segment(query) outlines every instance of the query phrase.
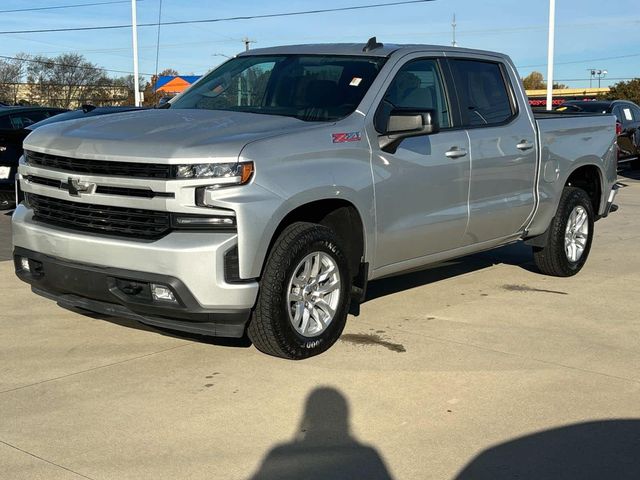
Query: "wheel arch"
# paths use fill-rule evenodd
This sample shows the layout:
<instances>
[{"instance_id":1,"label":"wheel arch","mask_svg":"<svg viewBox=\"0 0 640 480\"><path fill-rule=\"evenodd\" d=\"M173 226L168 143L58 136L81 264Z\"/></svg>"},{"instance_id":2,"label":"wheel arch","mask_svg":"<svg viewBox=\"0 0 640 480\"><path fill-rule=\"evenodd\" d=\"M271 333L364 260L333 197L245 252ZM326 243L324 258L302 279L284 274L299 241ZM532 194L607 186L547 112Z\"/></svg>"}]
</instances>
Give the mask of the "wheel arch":
<instances>
[{"instance_id":1,"label":"wheel arch","mask_svg":"<svg viewBox=\"0 0 640 480\"><path fill-rule=\"evenodd\" d=\"M363 217L354 203L344 198L322 198L299 204L287 211L281 218L270 235L269 244L265 254L265 258L269 255L274 243L282 231L288 226L296 222L306 222L319 224L331 228L344 243L345 253L348 259L352 275L356 275L360 266L364 261L366 249L366 232ZM261 272L264 267L264 263Z\"/></svg>"},{"instance_id":2,"label":"wheel arch","mask_svg":"<svg viewBox=\"0 0 640 480\"><path fill-rule=\"evenodd\" d=\"M602 206L606 203L603 197L606 193L605 188L604 173L598 165L593 163L589 163L578 166L570 172L564 184L564 187L569 186L580 188L586 192L591 201L594 213L596 217L600 214Z\"/></svg>"}]
</instances>

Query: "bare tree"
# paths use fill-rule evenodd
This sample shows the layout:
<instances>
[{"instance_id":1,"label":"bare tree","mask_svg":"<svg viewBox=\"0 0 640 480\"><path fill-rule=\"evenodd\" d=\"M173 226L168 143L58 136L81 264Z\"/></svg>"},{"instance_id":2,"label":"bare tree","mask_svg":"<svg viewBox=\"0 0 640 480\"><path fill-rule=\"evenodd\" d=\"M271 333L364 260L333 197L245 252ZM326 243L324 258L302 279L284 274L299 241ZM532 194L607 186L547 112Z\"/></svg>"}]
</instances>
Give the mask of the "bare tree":
<instances>
[{"instance_id":1,"label":"bare tree","mask_svg":"<svg viewBox=\"0 0 640 480\"><path fill-rule=\"evenodd\" d=\"M27 70L27 80L32 86L32 101L65 108L70 108L74 102L84 103L100 90L113 84L112 80L107 77L104 71L96 65L86 60L82 55L74 53L66 53L53 58L38 56L32 58Z\"/></svg>"},{"instance_id":2,"label":"bare tree","mask_svg":"<svg viewBox=\"0 0 640 480\"><path fill-rule=\"evenodd\" d=\"M0 59L0 101L15 105L18 101L18 97L20 89L20 84L23 80L26 69L26 61L29 55L23 54L18 54L12 59Z\"/></svg>"}]
</instances>

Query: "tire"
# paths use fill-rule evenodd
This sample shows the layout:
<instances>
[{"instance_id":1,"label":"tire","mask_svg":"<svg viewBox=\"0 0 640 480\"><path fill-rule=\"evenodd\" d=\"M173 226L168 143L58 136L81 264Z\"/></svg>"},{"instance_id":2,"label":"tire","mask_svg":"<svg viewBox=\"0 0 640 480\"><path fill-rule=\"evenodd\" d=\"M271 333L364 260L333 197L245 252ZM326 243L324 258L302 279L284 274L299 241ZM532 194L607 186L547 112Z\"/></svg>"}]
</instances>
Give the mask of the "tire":
<instances>
[{"instance_id":1,"label":"tire","mask_svg":"<svg viewBox=\"0 0 640 480\"><path fill-rule=\"evenodd\" d=\"M257 349L267 354L283 358L299 360L317 355L325 351L335 343L344 329L350 301L351 279L348 263L339 239L331 229L313 223L296 222L284 229L275 242L268 256L260 284L260 290L255 310L247 331L249 337Z\"/></svg>"},{"instance_id":2,"label":"tire","mask_svg":"<svg viewBox=\"0 0 640 480\"><path fill-rule=\"evenodd\" d=\"M10 210L15 208L15 195L11 192L0 192L0 211L6 210Z\"/></svg>"},{"instance_id":3,"label":"tire","mask_svg":"<svg viewBox=\"0 0 640 480\"><path fill-rule=\"evenodd\" d=\"M547 243L544 247L534 247L534 260L536 265L541 272L547 275L562 277L568 277L577 274L583 267L588 257L592 243L594 227L594 212L590 199L584 190L573 187L565 187L562 193L559 206L549 228ZM587 230L586 235L583 229L571 229L569 223L574 217L579 225L582 212L587 216L582 225L586 225ZM569 234L568 245L566 245L565 234ZM582 243L582 253L579 252L579 247ZM570 243L573 237L575 243Z\"/></svg>"}]
</instances>

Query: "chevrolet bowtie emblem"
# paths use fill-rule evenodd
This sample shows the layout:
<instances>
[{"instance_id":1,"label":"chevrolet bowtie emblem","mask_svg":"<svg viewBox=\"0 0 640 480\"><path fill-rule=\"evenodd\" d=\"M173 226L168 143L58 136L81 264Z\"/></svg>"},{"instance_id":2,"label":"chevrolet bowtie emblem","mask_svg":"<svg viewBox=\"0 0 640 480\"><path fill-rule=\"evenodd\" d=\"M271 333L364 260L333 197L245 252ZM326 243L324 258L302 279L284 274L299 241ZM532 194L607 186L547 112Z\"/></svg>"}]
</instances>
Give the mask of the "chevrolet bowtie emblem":
<instances>
[{"instance_id":1,"label":"chevrolet bowtie emblem","mask_svg":"<svg viewBox=\"0 0 640 480\"><path fill-rule=\"evenodd\" d=\"M70 177L68 178L67 187L70 195L75 196L80 196L80 193L84 193L93 194L96 188L96 183L82 182L78 179Z\"/></svg>"}]
</instances>

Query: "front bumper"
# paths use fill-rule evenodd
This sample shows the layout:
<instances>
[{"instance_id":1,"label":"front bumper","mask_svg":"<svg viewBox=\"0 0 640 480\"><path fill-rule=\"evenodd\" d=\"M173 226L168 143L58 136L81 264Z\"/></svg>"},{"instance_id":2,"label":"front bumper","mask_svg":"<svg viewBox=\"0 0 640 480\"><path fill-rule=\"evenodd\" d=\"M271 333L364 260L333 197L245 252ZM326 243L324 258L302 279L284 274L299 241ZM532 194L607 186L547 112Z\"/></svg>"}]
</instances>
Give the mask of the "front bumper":
<instances>
[{"instance_id":1,"label":"front bumper","mask_svg":"<svg viewBox=\"0 0 640 480\"><path fill-rule=\"evenodd\" d=\"M125 318L160 327L200 334L224 337L242 337L251 309L226 310L202 308L180 279L168 276L114 268L90 266L66 261L21 248L17 246L14 251L15 274L22 280L30 284L34 293L53 300L65 308L75 308ZM150 287L154 283L170 288L175 298L174 302L152 299ZM28 268L24 266L25 258Z\"/></svg>"},{"instance_id":2,"label":"front bumper","mask_svg":"<svg viewBox=\"0 0 640 480\"><path fill-rule=\"evenodd\" d=\"M63 228L43 224L33 220L32 211L21 204L15 210L12 221L13 239L15 253L42 263L45 275L41 278L32 278L17 271L19 277L31 284L36 292L53 298L61 304L126 317L169 328L221 336L235 336L242 331L257 298L258 284L255 280L237 281L225 281L225 256L237 246L237 234L193 231L175 231L156 241L143 241L93 234L85 234ZM179 298L179 305L155 305L138 298L123 296L113 285L118 278L143 283L156 283L170 286ZM229 331L219 325L239 325L243 328Z\"/></svg>"}]
</instances>

